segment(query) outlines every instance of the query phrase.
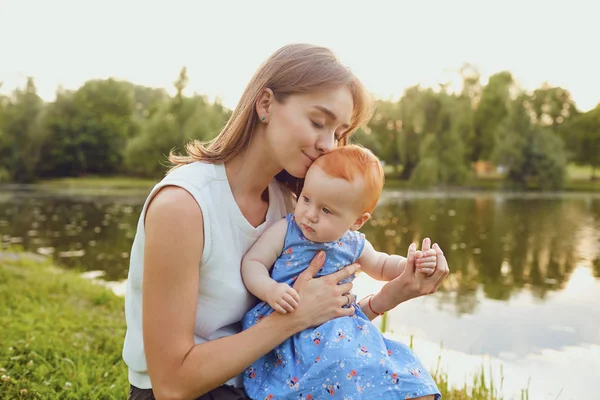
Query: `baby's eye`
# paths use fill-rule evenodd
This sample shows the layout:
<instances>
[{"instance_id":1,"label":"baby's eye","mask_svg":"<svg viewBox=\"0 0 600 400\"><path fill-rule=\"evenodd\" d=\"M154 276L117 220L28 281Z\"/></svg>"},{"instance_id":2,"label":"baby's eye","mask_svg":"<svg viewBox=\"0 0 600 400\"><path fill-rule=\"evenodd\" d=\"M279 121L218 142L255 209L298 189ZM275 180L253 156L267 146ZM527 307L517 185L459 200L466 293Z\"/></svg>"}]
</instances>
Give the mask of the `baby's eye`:
<instances>
[{"instance_id":1,"label":"baby's eye","mask_svg":"<svg viewBox=\"0 0 600 400\"><path fill-rule=\"evenodd\" d=\"M306 196L301 196L303 197L303 201L306 203L308 203L310 201L308 197Z\"/></svg>"},{"instance_id":2,"label":"baby's eye","mask_svg":"<svg viewBox=\"0 0 600 400\"><path fill-rule=\"evenodd\" d=\"M329 209L325 208L322 209L323 213L328 214L332 213L331 212Z\"/></svg>"}]
</instances>

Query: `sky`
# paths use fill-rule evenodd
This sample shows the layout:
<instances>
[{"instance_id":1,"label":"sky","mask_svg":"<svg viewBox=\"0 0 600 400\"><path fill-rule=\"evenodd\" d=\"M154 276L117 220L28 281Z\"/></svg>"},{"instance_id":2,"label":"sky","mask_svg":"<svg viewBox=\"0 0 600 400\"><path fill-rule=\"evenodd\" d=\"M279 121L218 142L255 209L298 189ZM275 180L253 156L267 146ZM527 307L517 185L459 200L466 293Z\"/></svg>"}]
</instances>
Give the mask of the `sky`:
<instances>
[{"instance_id":1,"label":"sky","mask_svg":"<svg viewBox=\"0 0 600 400\"><path fill-rule=\"evenodd\" d=\"M220 99L227 107L234 107L254 71L274 51L287 43L304 42L328 46L360 78L374 95L380 98L398 98L407 87L418 84L435 87L441 82L456 82L458 70L465 61L478 67L484 82L494 73L509 69L523 89L533 90L545 82L568 89L580 110L587 111L600 103L600 26L596 17L600 14L600 3L591 0L547 1L530 0L360 1L313 0L295 1L220 1L56 0L0 0L0 81L4 82L0 92L5 93L24 83L27 76L34 76L40 96L51 102L58 86L75 90L88 79L113 77L144 85L167 88L170 92L180 70L185 64L189 77L188 94L197 93Z\"/></svg>"}]
</instances>

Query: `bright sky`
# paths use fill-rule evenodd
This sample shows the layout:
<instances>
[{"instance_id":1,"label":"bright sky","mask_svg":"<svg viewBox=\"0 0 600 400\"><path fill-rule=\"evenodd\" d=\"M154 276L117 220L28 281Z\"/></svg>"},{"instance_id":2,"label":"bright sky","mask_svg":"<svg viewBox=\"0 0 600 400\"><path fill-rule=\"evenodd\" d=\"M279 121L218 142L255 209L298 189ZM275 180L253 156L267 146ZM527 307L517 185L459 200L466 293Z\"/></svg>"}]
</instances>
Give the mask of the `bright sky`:
<instances>
[{"instance_id":1,"label":"bright sky","mask_svg":"<svg viewBox=\"0 0 600 400\"><path fill-rule=\"evenodd\" d=\"M510 70L523 88L532 90L545 81L568 89L581 110L587 111L600 102L599 3L592 0L547 1L529 0L354 1L312 0L297 1L223 0L204 1L72 0L0 0L0 79L4 93L23 83L28 75L34 76L41 97L51 101L58 85L74 90L88 79L114 77L145 85L171 88L182 65L188 66L189 91L220 97L227 106L234 107L247 82L261 62L282 45L294 42L306 42L328 46L364 81L370 91L382 98L398 97L406 87L419 83L428 86L455 78L457 69L466 61L478 66L484 79L500 70Z\"/></svg>"}]
</instances>

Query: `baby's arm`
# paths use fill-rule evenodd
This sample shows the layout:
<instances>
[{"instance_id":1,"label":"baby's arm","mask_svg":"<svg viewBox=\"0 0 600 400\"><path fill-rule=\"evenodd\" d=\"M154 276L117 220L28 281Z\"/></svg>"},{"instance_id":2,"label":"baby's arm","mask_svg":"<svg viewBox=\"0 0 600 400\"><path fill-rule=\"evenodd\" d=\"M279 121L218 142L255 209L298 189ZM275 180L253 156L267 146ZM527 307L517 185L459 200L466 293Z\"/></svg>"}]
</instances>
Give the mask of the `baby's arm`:
<instances>
[{"instance_id":1,"label":"baby's arm","mask_svg":"<svg viewBox=\"0 0 600 400\"><path fill-rule=\"evenodd\" d=\"M242 277L245 285L251 293L261 300L266 302L275 310L283 314L293 311L299 300L299 296L295 290L285 283L278 283L270 277L269 272L275 262L282 252L288 224L287 219L282 219L266 230L249 250L243 258L241 267Z\"/></svg>"},{"instance_id":2,"label":"baby's arm","mask_svg":"<svg viewBox=\"0 0 600 400\"><path fill-rule=\"evenodd\" d=\"M382 252L376 251L369 241L365 239L365 245L362 253L357 262L361 265L361 270L373 278L382 281L388 281L392 280L398 276L404 271L406 264L406 258L398 255L392 255ZM431 257L427 257L417 264L417 271L427 275L432 274L436 264L436 260L431 261ZM418 258L429 256L430 251L422 253Z\"/></svg>"}]
</instances>

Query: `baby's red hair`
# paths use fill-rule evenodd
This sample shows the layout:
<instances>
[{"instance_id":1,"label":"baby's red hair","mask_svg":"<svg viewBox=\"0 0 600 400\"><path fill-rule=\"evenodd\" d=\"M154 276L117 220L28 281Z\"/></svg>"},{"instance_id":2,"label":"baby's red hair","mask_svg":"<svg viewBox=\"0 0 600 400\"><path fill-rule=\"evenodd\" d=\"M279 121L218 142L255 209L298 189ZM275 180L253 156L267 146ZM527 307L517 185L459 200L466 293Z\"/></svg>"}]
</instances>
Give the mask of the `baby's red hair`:
<instances>
[{"instance_id":1,"label":"baby's red hair","mask_svg":"<svg viewBox=\"0 0 600 400\"><path fill-rule=\"evenodd\" d=\"M363 179L363 212L372 213L377 204L383 188L384 182L384 173L378 158L369 150L361 146L355 145L344 145L336 148L330 152L320 157L313 163L330 176L352 182L358 177Z\"/></svg>"}]
</instances>

